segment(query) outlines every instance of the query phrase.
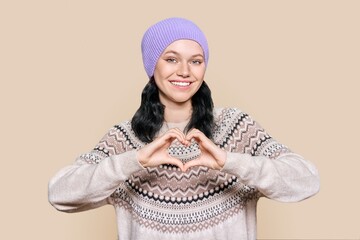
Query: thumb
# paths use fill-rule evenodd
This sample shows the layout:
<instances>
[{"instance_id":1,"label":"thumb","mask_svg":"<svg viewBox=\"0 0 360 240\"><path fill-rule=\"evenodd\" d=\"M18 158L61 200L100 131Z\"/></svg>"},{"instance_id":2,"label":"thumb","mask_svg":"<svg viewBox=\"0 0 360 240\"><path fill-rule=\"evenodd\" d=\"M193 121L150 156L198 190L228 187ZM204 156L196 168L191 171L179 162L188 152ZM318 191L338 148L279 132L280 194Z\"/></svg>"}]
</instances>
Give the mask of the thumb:
<instances>
[{"instance_id":1,"label":"thumb","mask_svg":"<svg viewBox=\"0 0 360 240\"><path fill-rule=\"evenodd\" d=\"M185 163L184 166L184 171L186 171L190 168L196 166L203 165L201 159L197 158L199 159L195 159Z\"/></svg>"},{"instance_id":2,"label":"thumb","mask_svg":"<svg viewBox=\"0 0 360 240\"><path fill-rule=\"evenodd\" d=\"M167 164L171 164L177 166L182 172L186 171L184 170L184 166L183 162L182 162L178 159L174 157L170 156L169 157L166 162Z\"/></svg>"}]
</instances>

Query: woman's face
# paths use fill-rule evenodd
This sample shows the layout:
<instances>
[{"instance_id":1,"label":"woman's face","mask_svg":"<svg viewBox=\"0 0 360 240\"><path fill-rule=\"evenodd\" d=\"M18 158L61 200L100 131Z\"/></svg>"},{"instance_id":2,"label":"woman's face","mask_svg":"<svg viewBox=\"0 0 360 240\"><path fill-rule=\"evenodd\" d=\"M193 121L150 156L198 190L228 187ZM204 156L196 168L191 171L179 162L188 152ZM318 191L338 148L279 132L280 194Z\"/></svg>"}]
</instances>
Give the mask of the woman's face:
<instances>
[{"instance_id":1,"label":"woman's face","mask_svg":"<svg viewBox=\"0 0 360 240\"><path fill-rule=\"evenodd\" d=\"M159 89L159 95L161 103L168 107L171 104L176 104L191 103L191 98L198 90L202 84L206 68L204 60L205 60L203 50L197 42L190 40L177 40L168 46L164 51L160 57L155 68L154 74L155 82Z\"/></svg>"}]
</instances>

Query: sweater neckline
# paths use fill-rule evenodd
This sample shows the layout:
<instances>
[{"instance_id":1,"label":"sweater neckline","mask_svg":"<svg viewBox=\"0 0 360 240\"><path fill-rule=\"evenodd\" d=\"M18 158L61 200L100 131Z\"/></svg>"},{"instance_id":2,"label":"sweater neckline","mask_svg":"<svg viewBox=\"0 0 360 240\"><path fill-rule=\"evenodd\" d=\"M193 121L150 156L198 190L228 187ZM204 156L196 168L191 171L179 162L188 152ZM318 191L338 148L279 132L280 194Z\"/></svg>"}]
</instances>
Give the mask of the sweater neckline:
<instances>
[{"instance_id":1,"label":"sweater neckline","mask_svg":"<svg viewBox=\"0 0 360 240\"><path fill-rule=\"evenodd\" d=\"M162 135L163 134L169 130L173 128L177 128L183 132L184 132L185 128L187 125L189 121L190 120L185 120L187 121L177 122L168 122L164 121L162 126L160 130L158 135Z\"/></svg>"},{"instance_id":2,"label":"sweater neckline","mask_svg":"<svg viewBox=\"0 0 360 240\"><path fill-rule=\"evenodd\" d=\"M181 130L182 131L184 130L189 121L190 120L185 120L187 121L177 122L168 122L164 121L164 123L162 127L163 129L164 127L166 131L173 128L177 128Z\"/></svg>"}]
</instances>

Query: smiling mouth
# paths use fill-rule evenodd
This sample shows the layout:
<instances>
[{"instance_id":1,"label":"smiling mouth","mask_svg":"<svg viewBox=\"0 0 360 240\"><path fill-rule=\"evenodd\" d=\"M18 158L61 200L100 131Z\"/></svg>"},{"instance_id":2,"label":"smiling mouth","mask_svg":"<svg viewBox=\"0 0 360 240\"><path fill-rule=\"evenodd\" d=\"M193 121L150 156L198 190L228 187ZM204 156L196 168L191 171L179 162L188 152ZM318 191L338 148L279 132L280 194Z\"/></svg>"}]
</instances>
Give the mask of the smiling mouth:
<instances>
[{"instance_id":1,"label":"smiling mouth","mask_svg":"<svg viewBox=\"0 0 360 240\"><path fill-rule=\"evenodd\" d=\"M178 86L185 87L190 85L192 83L190 82L186 82L174 81L170 81L170 83L176 86Z\"/></svg>"}]
</instances>

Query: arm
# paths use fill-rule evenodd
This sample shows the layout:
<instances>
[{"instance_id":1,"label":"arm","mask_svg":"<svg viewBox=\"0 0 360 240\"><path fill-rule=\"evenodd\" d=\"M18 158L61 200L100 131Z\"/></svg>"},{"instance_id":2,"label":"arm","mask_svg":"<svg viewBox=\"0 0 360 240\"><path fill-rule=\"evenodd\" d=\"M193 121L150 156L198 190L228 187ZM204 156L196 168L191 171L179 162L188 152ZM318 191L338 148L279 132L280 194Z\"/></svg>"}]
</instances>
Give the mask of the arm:
<instances>
[{"instance_id":1,"label":"arm","mask_svg":"<svg viewBox=\"0 0 360 240\"><path fill-rule=\"evenodd\" d=\"M272 199L285 202L294 202L303 200L315 194L319 191L319 179L317 171L314 165L304 159L300 156L292 153L281 156L275 159L270 159L264 156L253 156L246 154L228 152L226 162L222 170L237 176L244 184L254 186L258 189L263 196Z\"/></svg>"},{"instance_id":2,"label":"arm","mask_svg":"<svg viewBox=\"0 0 360 240\"><path fill-rule=\"evenodd\" d=\"M305 199L315 194L319 191L319 177L316 167L310 162L306 160L301 156L292 152L285 146L275 141L259 124L246 114L237 111L236 116L239 128L238 134L232 133L232 139L227 146L227 158L222 170L236 175L244 184L255 186L263 196L276 200L286 202L293 202Z\"/></svg>"},{"instance_id":3,"label":"arm","mask_svg":"<svg viewBox=\"0 0 360 240\"><path fill-rule=\"evenodd\" d=\"M82 211L98 207L107 203L109 197L121 183L125 181L132 173L143 169L136 157L136 153L126 141L126 136L114 126L103 138L97 145L94 150L77 158L75 163L60 170L49 182L49 201L57 210L68 212Z\"/></svg>"},{"instance_id":4,"label":"arm","mask_svg":"<svg viewBox=\"0 0 360 240\"><path fill-rule=\"evenodd\" d=\"M307 198L313 195L319 191L319 177L315 166L298 155L292 152L285 146L276 142L272 137L267 134L263 128L246 114L234 109L224 109L221 115L223 119L218 119L218 136L215 136L216 145L200 132L195 130L190 132L189 138L195 138L199 144L202 154L200 158L190 162L185 165L185 169L197 165L204 165L214 169L224 171L237 176L242 183L256 187L263 196L279 201L290 202L299 201Z\"/></svg>"}]
</instances>

